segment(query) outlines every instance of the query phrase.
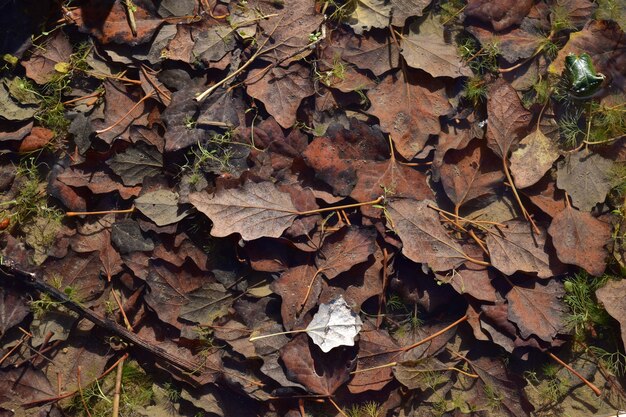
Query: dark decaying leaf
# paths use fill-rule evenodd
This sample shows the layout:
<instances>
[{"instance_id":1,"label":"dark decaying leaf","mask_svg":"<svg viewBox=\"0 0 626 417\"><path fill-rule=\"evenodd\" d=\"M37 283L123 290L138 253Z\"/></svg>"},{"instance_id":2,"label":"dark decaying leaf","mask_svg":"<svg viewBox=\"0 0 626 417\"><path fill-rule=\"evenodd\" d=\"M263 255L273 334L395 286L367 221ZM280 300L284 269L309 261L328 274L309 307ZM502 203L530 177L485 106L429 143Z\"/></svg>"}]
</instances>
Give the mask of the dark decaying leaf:
<instances>
[{"instance_id":1,"label":"dark decaying leaf","mask_svg":"<svg viewBox=\"0 0 626 417\"><path fill-rule=\"evenodd\" d=\"M566 331L565 318L570 310L561 299L565 294L562 283L553 279L544 284L533 282L524 286L516 285L507 293L509 320L516 323L522 337L526 339L533 335L549 343L560 333Z\"/></svg>"},{"instance_id":2,"label":"dark decaying leaf","mask_svg":"<svg viewBox=\"0 0 626 417\"><path fill-rule=\"evenodd\" d=\"M542 229L540 234L534 234L529 223L522 221L515 220L506 222L506 228L498 228L495 232L488 235L486 241L492 265L506 275L511 275L518 271L538 274L538 278L549 278L557 274L562 270L562 266L555 257L550 255L550 247L547 241L547 233Z\"/></svg>"},{"instance_id":3,"label":"dark decaying leaf","mask_svg":"<svg viewBox=\"0 0 626 417\"><path fill-rule=\"evenodd\" d=\"M119 251L123 254L127 254L136 251L149 251L153 250L155 246L153 241L143 236L141 231L137 222L131 219L127 219L116 222L112 225L111 232L111 240Z\"/></svg>"},{"instance_id":4,"label":"dark decaying leaf","mask_svg":"<svg viewBox=\"0 0 626 417\"><path fill-rule=\"evenodd\" d=\"M27 77L39 84L44 84L52 80L54 76L58 73L55 68L56 64L69 65L69 59L72 52L72 47L66 35L61 31L57 31L42 48L36 50L34 54L27 60L21 63L25 68Z\"/></svg>"},{"instance_id":5,"label":"dark decaying leaf","mask_svg":"<svg viewBox=\"0 0 626 417\"><path fill-rule=\"evenodd\" d=\"M611 168L613 164L612 161L597 154L585 151L581 151L564 159L557 164L558 169L557 174L557 187L562 190L566 191L571 198L573 205L579 209L586 212L590 211L596 204L604 201L608 192L612 187Z\"/></svg>"},{"instance_id":6,"label":"dark decaying leaf","mask_svg":"<svg viewBox=\"0 0 626 417\"><path fill-rule=\"evenodd\" d=\"M393 369L393 374L396 379L405 386L410 389L420 389L425 391L433 388L432 385L432 377L433 373L439 373L448 371L449 376L449 366L448 366L434 357L424 357L416 360L400 362ZM442 382L446 380L444 378Z\"/></svg>"},{"instance_id":7,"label":"dark decaying leaf","mask_svg":"<svg viewBox=\"0 0 626 417\"><path fill-rule=\"evenodd\" d=\"M252 240L262 237L279 237L293 222L297 215L297 211L292 202L289 194L281 192L271 182L255 183L248 182L241 188L220 190L212 196L205 192L190 194L189 199L194 206L213 221L211 236L222 237L227 236L233 233L239 233L244 240Z\"/></svg>"},{"instance_id":8,"label":"dark decaying leaf","mask_svg":"<svg viewBox=\"0 0 626 417\"><path fill-rule=\"evenodd\" d=\"M427 206L435 203L428 200L418 201L407 199L392 201L386 208L394 225L388 225L393 227L403 243L402 252L405 256L415 262L428 264L429 267L436 271L442 271L456 268L466 260L462 247L449 236L440 221L438 213Z\"/></svg>"},{"instance_id":9,"label":"dark decaying leaf","mask_svg":"<svg viewBox=\"0 0 626 417\"><path fill-rule=\"evenodd\" d=\"M210 324L217 318L223 315L227 312L232 300L231 296L226 291L223 285L219 283L205 283L202 287L192 292L187 294L188 302L181 307L179 318L190 322L204 324Z\"/></svg>"},{"instance_id":10,"label":"dark decaying leaf","mask_svg":"<svg viewBox=\"0 0 626 417\"><path fill-rule=\"evenodd\" d=\"M163 167L163 155L154 147L140 143L116 155L107 162L113 172L122 178L122 182L127 186L131 186L141 184L145 177L159 174Z\"/></svg>"},{"instance_id":11,"label":"dark decaying leaf","mask_svg":"<svg viewBox=\"0 0 626 417\"><path fill-rule=\"evenodd\" d=\"M288 378L305 386L310 392L326 396L330 396L342 385L349 380L351 371L354 367L354 351L350 349L336 349L324 355L314 344L310 343L306 335L298 335L283 347L280 351L280 357L284 364Z\"/></svg>"},{"instance_id":12,"label":"dark decaying leaf","mask_svg":"<svg viewBox=\"0 0 626 417\"><path fill-rule=\"evenodd\" d=\"M611 229L608 224L595 218L589 213L579 211L569 206L554 217L548 230L559 258L563 263L576 265L581 267L591 274L598 276L604 272L608 256L607 245L611 237Z\"/></svg>"},{"instance_id":13,"label":"dark decaying leaf","mask_svg":"<svg viewBox=\"0 0 626 417\"><path fill-rule=\"evenodd\" d=\"M28 314L30 310L26 304L26 300L21 297L16 291L9 287L0 287L0 336L4 335L8 329L20 323Z\"/></svg>"},{"instance_id":14,"label":"dark decaying leaf","mask_svg":"<svg viewBox=\"0 0 626 417\"><path fill-rule=\"evenodd\" d=\"M22 403L53 398L58 395L42 371L27 366L21 368L4 370L0 371L0 402L15 400L18 403Z\"/></svg>"}]
</instances>

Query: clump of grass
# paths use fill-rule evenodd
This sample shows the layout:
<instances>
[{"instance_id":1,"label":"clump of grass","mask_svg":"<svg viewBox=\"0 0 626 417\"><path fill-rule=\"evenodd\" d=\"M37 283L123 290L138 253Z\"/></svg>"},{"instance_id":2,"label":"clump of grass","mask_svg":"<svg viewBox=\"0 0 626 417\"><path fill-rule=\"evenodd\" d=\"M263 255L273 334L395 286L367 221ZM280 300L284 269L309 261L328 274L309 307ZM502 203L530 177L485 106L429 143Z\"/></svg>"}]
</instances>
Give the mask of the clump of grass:
<instances>
[{"instance_id":1,"label":"clump of grass","mask_svg":"<svg viewBox=\"0 0 626 417\"><path fill-rule=\"evenodd\" d=\"M322 0L322 11L329 19L338 22L343 22L349 19L352 14L356 8L357 4L357 0Z\"/></svg>"},{"instance_id":2,"label":"clump of grass","mask_svg":"<svg viewBox=\"0 0 626 417\"><path fill-rule=\"evenodd\" d=\"M383 413L383 409L379 403L373 401L369 401L362 404L355 404L351 406L351 408L344 410L345 414L350 417L382 417Z\"/></svg>"},{"instance_id":3,"label":"clump of grass","mask_svg":"<svg viewBox=\"0 0 626 417\"><path fill-rule=\"evenodd\" d=\"M329 87L333 86L336 83L345 80L347 67L345 63L341 60L339 56L334 56L332 66L327 70L319 71L315 65L315 76L317 80L326 86Z\"/></svg>"},{"instance_id":4,"label":"clump of grass","mask_svg":"<svg viewBox=\"0 0 626 417\"><path fill-rule=\"evenodd\" d=\"M485 80L479 76L474 76L468 78L464 86L463 91L463 96L476 107L486 101L487 95L487 88Z\"/></svg>"},{"instance_id":5,"label":"clump of grass","mask_svg":"<svg viewBox=\"0 0 626 417\"><path fill-rule=\"evenodd\" d=\"M564 285L566 293L564 301L570 309L570 313L566 319L566 323L568 327L574 334L575 340L585 341L590 333L595 333L598 326L607 326L610 321L610 316L598 302L595 296L595 291L602 286L610 279L607 275L599 278L591 277L587 273L581 272L565 280Z\"/></svg>"},{"instance_id":6,"label":"clump of grass","mask_svg":"<svg viewBox=\"0 0 626 417\"><path fill-rule=\"evenodd\" d=\"M232 131L228 130L222 134L215 134L207 141L203 143L198 143L197 147L191 151L191 156L194 161L187 164L182 168L190 171L190 183L193 185L198 183L205 171L218 172L230 172L232 168L231 164L231 160L234 155L231 145L233 144L232 139Z\"/></svg>"}]
</instances>

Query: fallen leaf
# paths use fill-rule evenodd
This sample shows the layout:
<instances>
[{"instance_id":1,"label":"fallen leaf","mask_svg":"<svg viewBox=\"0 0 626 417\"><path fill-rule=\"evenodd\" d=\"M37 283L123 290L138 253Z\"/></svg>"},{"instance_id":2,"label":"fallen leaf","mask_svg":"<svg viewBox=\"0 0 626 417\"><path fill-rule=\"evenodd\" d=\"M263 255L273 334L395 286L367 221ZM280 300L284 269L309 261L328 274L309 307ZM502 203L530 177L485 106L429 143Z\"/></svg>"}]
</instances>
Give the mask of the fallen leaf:
<instances>
[{"instance_id":1,"label":"fallen leaf","mask_svg":"<svg viewBox=\"0 0 626 417\"><path fill-rule=\"evenodd\" d=\"M566 328L565 319L569 312L568 308L561 299L565 294L562 283L555 279L551 279L544 285L538 282L527 283L523 286L515 285L506 295L508 302L509 319L516 324L520 331L521 336L526 339L534 335L551 344L557 334L564 332Z\"/></svg>"},{"instance_id":2,"label":"fallen leaf","mask_svg":"<svg viewBox=\"0 0 626 417\"><path fill-rule=\"evenodd\" d=\"M113 224L111 228L111 240L116 247L122 254L126 254L137 251L152 251L155 246L153 241L143 236L140 228L137 222L131 219L124 219Z\"/></svg>"},{"instance_id":3,"label":"fallen leaf","mask_svg":"<svg viewBox=\"0 0 626 417\"><path fill-rule=\"evenodd\" d=\"M503 79L500 79L489 87L488 94L489 99L487 103L488 122L486 135L488 147L492 149L500 158L504 159L508 158L509 154L517 145L520 139L526 134L531 118L531 113L524 108L515 90Z\"/></svg>"},{"instance_id":4,"label":"fallen leaf","mask_svg":"<svg viewBox=\"0 0 626 417\"><path fill-rule=\"evenodd\" d=\"M352 28L357 35L362 35L364 31L368 31L373 28L386 28L389 24L392 9L392 5L382 0L357 0L353 11L347 22Z\"/></svg>"},{"instance_id":5,"label":"fallen leaf","mask_svg":"<svg viewBox=\"0 0 626 417\"><path fill-rule=\"evenodd\" d=\"M0 371L0 402L16 401L18 403L23 403L55 398L57 394L50 383L41 370L24 367L25 368L9 369Z\"/></svg>"},{"instance_id":6,"label":"fallen leaf","mask_svg":"<svg viewBox=\"0 0 626 417\"><path fill-rule=\"evenodd\" d=\"M336 277L341 273L349 270L354 266L366 261L369 256L373 254L376 248L375 241L375 234L373 231L350 227L334 233L325 239L321 249L316 253L315 263L318 268L318 273L323 273L328 279L332 279Z\"/></svg>"},{"instance_id":7,"label":"fallen leaf","mask_svg":"<svg viewBox=\"0 0 626 417\"><path fill-rule=\"evenodd\" d=\"M220 60L236 46L236 39L233 29L226 25L214 25L202 31L195 36L195 42L191 53L193 57L207 63L216 62Z\"/></svg>"},{"instance_id":8,"label":"fallen leaf","mask_svg":"<svg viewBox=\"0 0 626 417\"><path fill-rule=\"evenodd\" d=\"M400 54L397 44L391 40L389 36L377 31L358 37L338 31L332 33L332 42L330 45L334 54L338 55L344 60L354 65L359 69L372 71L375 76L379 76L388 71L395 68L399 65Z\"/></svg>"},{"instance_id":9,"label":"fallen leaf","mask_svg":"<svg viewBox=\"0 0 626 417\"><path fill-rule=\"evenodd\" d=\"M24 138L19 147L19 152L30 152L44 147L55 137L55 133L49 129L42 127L37 126L33 127L29 135Z\"/></svg>"},{"instance_id":10,"label":"fallen leaf","mask_svg":"<svg viewBox=\"0 0 626 417\"><path fill-rule=\"evenodd\" d=\"M467 30L478 39L481 45L497 44L499 52L506 61L510 63L514 63L521 59L530 58L541 44L542 40L545 39L540 31L535 27L535 23L528 19L524 19L520 27L511 29L503 32L495 32L486 29L482 26L474 25L467 26Z\"/></svg>"},{"instance_id":11,"label":"fallen leaf","mask_svg":"<svg viewBox=\"0 0 626 417\"><path fill-rule=\"evenodd\" d=\"M322 355L311 348L306 335L298 335L283 347L280 351L280 357L284 364L288 378L305 386L310 392L326 396L330 396L350 378L350 372L354 366L354 354L349 350L338 350Z\"/></svg>"},{"instance_id":12,"label":"fallen leaf","mask_svg":"<svg viewBox=\"0 0 626 417\"><path fill-rule=\"evenodd\" d=\"M352 311L344 300L342 295L326 304L321 304L318 311L313 317L306 329L306 332L316 345L325 353L329 352L332 349L341 346L354 346L354 339L361 329L363 323L357 314Z\"/></svg>"},{"instance_id":13,"label":"fallen leaf","mask_svg":"<svg viewBox=\"0 0 626 417\"><path fill-rule=\"evenodd\" d=\"M454 78L462 76L468 77L472 75L472 71L459 56L458 49L454 43L446 42L444 35L444 30L438 19L433 16L431 16L423 21L413 23L409 28L409 32L401 38L402 55L410 67L421 69L427 72L434 77L450 77Z\"/></svg>"},{"instance_id":14,"label":"fallen leaf","mask_svg":"<svg viewBox=\"0 0 626 417\"><path fill-rule=\"evenodd\" d=\"M623 279L619 280L609 280L606 285L596 290L596 295L598 300L610 315L619 322L621 331L621 336L623 344L626 345L626 280Z\"/></svg>"},{"instance_id":15,"label":"fallen leaf","mask_svg":"<svg viewBox=\"0 0 626 417\"><path fill-rule=\"evenodd\" d=\"M439 117L448 113L451 107L446 98L444 89L446 85L439 79L434 79L428 76L425 77L415 71L409 70L387 75L379 85L367 93L372 105L367 112L379 118L382 131L390 134L399 154L408 160L413 159L423 148L430 136L438 134L441 130ZM409 76L405 80L405 73Z\"/></svg>"},{"instance_id":16,"label":"fallen leaf","mask_svg":"<svg viewBox=\"0 0 626 417\"><path fill-rule=\"evenodd\" d=\"M163 226L179 222L188 215L187 211L183 210L179 207L178 194L174 192L164 189L160 189L142 195L134 200L135 207L158 226Z\"/></svg>"},{"instance_id":17,"label":"fallen leaf","mask_svg":"<svg viewBox=\"0 0 626 417\"><path fill-rule=\"evenodd\" d=\"M431 4L432 0L390 0L390 4L392 5L392 17L391 24L394 26L401 27L405 26L405 22L408 18L416 16L422 16L425 9Z\"/></svg>"},{"instance_id":18,"label":"fallen leaf","mask_svg":"<svg viewBox=\"0 0 626 417\"><path fill-rule=\"evenodd\" d=\"M283 326L288 330L292 330L306 314L317 305L317 301L322 289L323 280L319 279L314 279L310 289L302 283L310 282L317 272L317 268L311 264L304 264L292 268L282 273L280 277L271 284L272 290L281 297L281 314L283 321ZM306 295L309 290L309 294L304 305L301 304Z\"/></svg>"},{"instance_id":19,"label":"fallen leaf","mask_svg":"<svg viewBox=\"0 0 626 417\"><path fill-rule=\"evenodd\" d=\"M453 203L457 211L466 203L479 198L485 200L501 191L501 185L505 177L501 169L501 164L486 152L482 141L474 140L466 147L460 150L451 150L447 152L439 169L440 180L447 195Z\"/></svg>"},{"instance_id":20,"label":"fallen leaf","mask_svg":"<svg viewBox=\"0 0 626 417\"><path fill-rule=\"evenodd\" d=\"M579 209L587 212L591 211L596 204L604 201L608 192L612 187L611 169L613 165L612 161L589 151L581 151L564 159L557 164L557 180L556 184L559 189L566 191L571 198L573 205Z\"/></svg>"},{"instance_id":21,"label":"fallen leaf","mask_svg":"<svg viewBox=\"0 0 626 417\"><path fill-rule=\"evenodd\" d=\"M602 275L605 269L609 251L605 247L611 239L611 228L608 224L597 219L587 212L581 212L569 206L556 215L553 219L548 230L560 261L564 263L580 266L592 275L597 276Z\"/></svg>"},{"instance_id":22,"label":"fallen leaf","mask_svg":"<svg viewBox=\"0 0 626 417\"><path fill-rule=\"evenodd\" d=\"M449 370L450 367L434 357L429 356L414 360L401 362L393 367L393 375L401 384L410 389L420 389L424 391L434 389L432 382L433 373L443 373L442 378L437 380L442 384L448 383L450 373Z\"/></svg>"},{"instance_id":23,"label":"fallen leaf","mask_svg":"<svg viewBox=\"0 0 626 417\"><path fill-rule=\"evenodd\" d=\"M216 319L226 314L232 302L232 298L221 283L204 283L202 287L191 292L186 295L188 302L181 307L179 318L193 323L202 324L210 324Z\"/></svg>"},{"instance_id":24,"label":"fallen leaf","mask_svg":"<svg viewBox=\"0 0 626 417\"><path fill-rule=\"evenodd\" d=\"M116 154L107 163L113 171L116 174L122 178L122 182L127 186L133 186L142 183L145 177L157 175L162 172L163 164L163 155L155 148L139 142L136 146L128 148L124 152Z\"/></svg>"},{"instance_id":25,"label":"fallen leaf","mask_svg":"<svg viewBox=\"0 0 626 417\"><path fill-rule=\"evenodd\" d=\"M487 0L469 0L468 4L464 12L466 16L477 18L485 22L491 23L493 27L496 31L502 31L514 25L521 23L522 19L528 14L533 4L533 0L507 0L495 2Z\"/></svg>"},{"instance_id":26,"label":"fallen leaf","mask_svg":"<svg viewBox=\"0 0 626 417\"><path fill-rule=\"evenodd\" d=\"M99 119L93 122L94 129L97 129L97 136L108 144L112 144L114 140L121 138L129 141L130 137L130 125L147 125L147 115L145 111L145 102L139 102L138 98L134 97L128 93L125 86L117 81L108 80L104 82L105 94L105 111L103 120Z\"/></svg>"},{"instance_id":27,"label":"fallen leaf","mask_svg":"<svg viewBox=\"0 0 626 417\"><path fill-rule=\"evenodd\" d=\"M560 155L558 149L557 143L552 140L543 134L540 129L536 129L521 140L517 149L511 153L510 160L510 169L513 176L516 187L520 188L526 188L535 184L543 177Z\"/></svg>"},{"instance_id":28,"label":"fallen leaf","mask_svg":"<svg viewBox=\"0 0 626 417\"><path fill-rule=\"evenodd\" d=\"M506 222L504 228L498 228L487 235L486 243L490 254L491 265L506 275L512 275L518 271L530 273L536 273L539 278L550 278L559 273L562 267L555 258L550 256L550 249L546 242L547 234L545 230L541 229L539 235L533 232L529 223L524 221L515 220Z\"/></svg>"},{"instance_id":29,"label":"fallen leaf","mask_svg":"<svg viewBox=\"0 0 626 417\"><path fill-rule=\"evenodd\" d=\"M17 292L8 286L0 288L0 337L6 334L6 331L18 324L30 313L30 309L26 304L26 300Z\"/></svg>"},{"instance_id":30,"label":"fallen leaf","mask_svg":"<svg viewBox=\"0 0 626 417\"><path fill-rule=\"evenodd\" d=\"M267 110L283 128L291 128L297 120L296 113L303 99L315 93L308 68L298 63L294 63L286 69L279 67L274 67L269 70L263 68L251 71L246 79L247 91L249 95L263 102Z\"/></svg>"},{"instance_id":31,"label":"fallen leaf","mask_svg":"<svg viewBox=\"0 0 626 417\"><path fill-rule=\"evenodd\" d=\"M136 23L137 35L133 35L128 20L126 6L120 2L93 0L89 0L68 12L68 17L78 25L81 32L91 34L103 44L112 42L119 43L125 43L135 46L149 41L156 30L160 27L163 22L157 15L152 3L145 0L133 0L134 12L133 12Z\"/></svg>"},{"instance_id":32,"label":"fallen leaf","mask_svg":"<svg viewBox=\"0 0 626 417\"><path fill-rule=\"evenodd\" d=\"M63 63L69 63L70 57L72 53L72 47L67 37L63 31L56 31L50 38L41 48L37 48L31 57L27 60L21 62L26 71L26 76L41 85L51 81L58 73L55 69L55 65Z\"/></svg>"},{"instance_id":33,"label":"fallen leaf","mask_svg":"<svg viewBox=\"0 0 626 417\"><path fill-rule=\"evenodd\" d=\"M467 258L460 245L451 238L441 224L438 213L427 206L435 204L428 200L416 201L408 199L398 199L390 202L387 206L387 211L393 223L387 226L393 227L403 243L402 252L405 256L415 262L428 264L429 267L436 271L450 270L462 264Z\"/></svg>"},{"instance_id":34,"label":"fallen leaf","mask_svg":"<svg viewBox=\"0 0 626 417\"><path fill-rule=\"evenodd\" d=\"M289 194L278 191L275 185L269 182L256 183L248 182L242 188L220 190L212 196L205 192L191 193L188 200L200 211L213 221L211 235L217 237L224 237L234 233L239 233L244 240L253 240L262 237L279 237L293 222L297 215L297 211L292 202Z\"/></svg>"}]
</instances>

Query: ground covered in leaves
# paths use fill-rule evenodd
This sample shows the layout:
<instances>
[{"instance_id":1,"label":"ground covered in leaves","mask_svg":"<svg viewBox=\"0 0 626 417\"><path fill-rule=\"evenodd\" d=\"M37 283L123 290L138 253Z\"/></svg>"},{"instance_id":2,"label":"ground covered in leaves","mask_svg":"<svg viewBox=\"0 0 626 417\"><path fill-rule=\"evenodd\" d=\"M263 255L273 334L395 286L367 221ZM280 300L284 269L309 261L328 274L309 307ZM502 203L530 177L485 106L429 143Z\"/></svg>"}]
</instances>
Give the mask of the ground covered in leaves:
<instances>
[{"instance_id":1,"label":"ground covered in leaves","mask_svg":"<svg viewBox=\"0 0 626 417\"><path fill-rule=\"evenodd\" d=\"M626 47L624 3L618 0L388 0L22 0L0 0L0 252L0 416L408 416L586 416L625 408L626 271L626 145Z\"/></svg>"}]
</instances>

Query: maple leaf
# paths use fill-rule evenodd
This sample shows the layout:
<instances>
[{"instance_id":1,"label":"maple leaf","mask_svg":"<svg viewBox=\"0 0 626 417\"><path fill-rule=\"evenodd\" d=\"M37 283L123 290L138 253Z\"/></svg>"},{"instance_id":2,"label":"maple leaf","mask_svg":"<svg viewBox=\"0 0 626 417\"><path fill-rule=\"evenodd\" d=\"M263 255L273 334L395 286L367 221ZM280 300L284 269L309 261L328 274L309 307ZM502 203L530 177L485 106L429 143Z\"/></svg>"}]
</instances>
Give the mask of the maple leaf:
<instances>
[{"instance_id":1,"label":"maple leaf","mask_svg":"<svg viewBox=\"0 0 626 417\"><path fill-rule=\"evenodd\" d=\"M262 237L279 237L293 222L298 212L292 202L289 194L278 191L275 185L269 182L255 183L248 182L241 188L220 190L212 196L205 192L191 193L188 200L200 211L214 222L210 235L217 237L224 237L234 233L239 233L244 240L253 240Z\"/></svg>"},{"instance_id":2,"label":"maple leaf","mask_svg":"<svg viewBox=\"0 0 626 417\"><path fill-rule=\"evenodd\" d=\"M311 338L316 345L320 347L323 352L327 353L332 349L339 346L354 346L354 339L361 329L363 323L357 314L350 309L342 296L325 304L321 304L318 311L313 318L307 327L306 332Z\"/></svg>"}]
</instances>

